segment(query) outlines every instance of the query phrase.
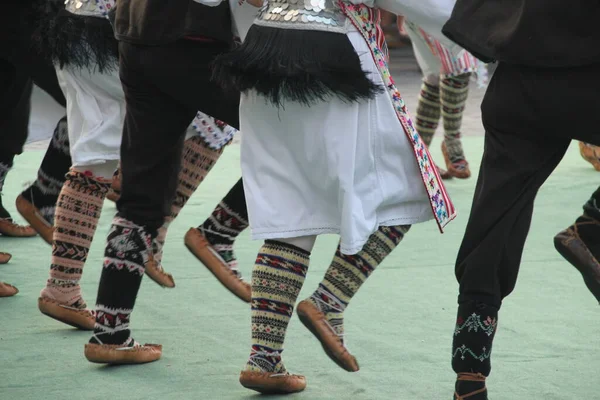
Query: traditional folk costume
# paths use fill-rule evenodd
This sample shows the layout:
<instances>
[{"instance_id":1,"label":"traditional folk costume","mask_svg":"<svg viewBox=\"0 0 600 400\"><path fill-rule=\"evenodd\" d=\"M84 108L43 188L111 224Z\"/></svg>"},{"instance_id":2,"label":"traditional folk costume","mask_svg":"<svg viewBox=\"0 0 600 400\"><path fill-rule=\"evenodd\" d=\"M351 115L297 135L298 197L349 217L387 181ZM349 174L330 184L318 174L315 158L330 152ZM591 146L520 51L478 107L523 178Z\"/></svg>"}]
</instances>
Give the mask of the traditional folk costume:
<instances>
[{"instance_id":1,"label":"traditional folk costume","mask_svg":"<svg viewBox=\"0 0 600 400\"><path fill-rule=\"evenodd\" d=\"M253 239L266 240L257 257L252 277L252 343L249 360L240 375L242 386L264 393L289 393L304 390L306 383L304 376L288 374L281 358L286 330L307 272L311 251L317 235L328 233L340 234L340 243L324 279L313 294L299 304L297 311L302 322L319 340L330 358L346 371L358 371L358 363L343 345L343 313L352 298L374 270L399 243L412 224L436 218L441 228L455 217L455 212L425 145L415 130L402 99L390 75L382 48L383 38L378 25L378 12L361 3L356 5L322 0L308 1L271 1L262 8L241 47L217 59L215 75L223 85L242 91L240 110L242 171Z\"/></svg>"},{"instance_id":2,"label":"traditional folk costume","mask_svg":"<svg viewBox=\"0 0 600 400\"><path fill-rule=\"evenodd\" d=\"M417 61L424 75L416 112L416 128L423 141L429 146L437 128L441 116L443 120L444 130L444 139L442 143L442 151L446 165L447 171L440 170L441 175L444 179L454 177L463 179L470 177L471 173L463 151L461 139L461 131L462 118L468 96L469 84L472 75L479 75L479 81L483 82L487 77L486 66L465 50L456 55L441 43L415 24L407 21L407 31L412 42Z\"/></svg>"},{"instance_id":3,"label":"traditional folk costume","mask_svg":"<svg viewBox=\"0 0 600 400\"><path fill-rule=\"evenodd\" d=\"M44 90L60 104L65 105L65 100L58 83L54 69L50 63L46 62L32 44L32 36L37 24L39 1L9 1L4 6L0 21L0 36L4 38L0 43L0 73L4 78L0 80L0 92L2 96L0 102L0 192L15 155L21 153L28 136L28 128L32 82ZM17 210L31 223L33 227L23 227L16 225L0 201L0 233L9 236L35 236L37 231L44 237L43 228L52 223L54 205L58 196L57 185L59 191L70 163L66 139L60 128L63 122L59 121L51 142L38 173L36 181L17 198ZM42 228L38 229L36 223L41 219Z\"/></svg>"},{"instance_id":4,"label":"traditional folk costume","mask_svg":"<svg viewBox=\"0 0 600 400\"><path fill-rule=\"evenodd\" d=\"M73 163L58 200L52 241L53 245L50 276L38 302L40 310L48 316L82 329L93 329L95 322L94 314L87 309L82 297L79 283L108 189L118 161L123 121L125 117L125 98L117 70L118 50L107 15L115 2L110 1L66 2L66 10L60 9L56 15L50 9L47 39L40 36L40 42L57 64L57 74L67 99L68 125ZM235 130L199 112L195 122L196 129L189 127L185 143L176 196L152 246L153 250L147 265L148 275L161 286L174 287L174 279L161 267L162 251L168 227L219 157L225 144L231 140ZM101 344L100 333L96 333L97 342Z\"/></svg>"},{"instance_id":5,"label":"traditional folk costume","mask_svg":"<svg viewBox=\"0 0 600 400\"><path fill-rule=\"evenodd\" d=\"M486 130L485 148L469 222L456 261L456 274L459 284L457 320L453 335L452 366L457 375L454 399L486 400L485 378L490 374L492 347L498 324L498 312L504 299L515 287L524 245L530 226L534 203L538 190L562 159L573 138L600 146L599 130L600 116L597 112L597 95L600 90L598 71L600 67L600 32L595 28L600 16L600 8L583 0L569 2L569 12L565 13L564 2L554 0L500 1L459 0L444 30L449 37L486 63L497 59L499 63L482 102L482 119ZM586 284L600 301L599 257L600 217L598 206L600 193L596 192L584 208L584 215L571 227L554 238L556 247L583 274ZM556 110L560 110L560 121L568 121L568 129L557 121ZM578 102L564 101L576 97ZM557 32L556 26L565 27Z\"/></svg>"},{"instance_id":6,"label":"traditional folk costume","mask_svg":"<svg viewBox=\"0 0 600 400\"><path fill-rule=\"evenodd\" d=\"M139 346L130 336L129 322L143 275L148 272L153 253L153 245L160 237L165 218L176 213L194 189L191 184L206 174L220 153L203 139L195 139L193 152L187 150L189 139L184 146L184 133L199 109L237 129L239 94L226 95L211 80L210 66L215 56L228 50L233 42L230 12L228 6L211 8L189 1L167 2L160 0L120 0L113 15L116 36L119 41L120 76L127 104L121 150L122 187L117 206L119 211L109 231L97 299L94 335L84 350L89 361L103 363L139 363L157 360L163 354L160 345ZM249 302L249 288L234 272L235 259L231 251L233 239L248 225L241 181L232 190L204 224L186 234L186 245L234 293ZM182 155L184 167L178 170ZM228 140L217 140L220 146Z\"/></svg>"}]
</instances>

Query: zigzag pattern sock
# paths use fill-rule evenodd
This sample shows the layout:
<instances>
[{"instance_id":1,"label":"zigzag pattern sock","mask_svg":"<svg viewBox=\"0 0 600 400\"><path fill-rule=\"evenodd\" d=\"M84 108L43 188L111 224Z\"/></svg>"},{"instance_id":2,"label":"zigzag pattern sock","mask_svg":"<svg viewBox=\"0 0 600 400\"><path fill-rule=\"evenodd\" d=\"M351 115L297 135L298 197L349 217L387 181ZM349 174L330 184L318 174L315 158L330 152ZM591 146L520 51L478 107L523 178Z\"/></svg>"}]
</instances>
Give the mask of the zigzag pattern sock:
<instances>
[{"instance_id":1,"label":"zigzag pattern sock","mask_svg":"<svg viewBox=\"0 0 600 400\"><path fill-rule=\"evenodd\" d=\"M98 340L105 344L112 344L135 343L130 337L130 319L145 270L145 265L148 260L151 249L151 236L141 227L121 217L115 217L108 235L96 304L96 322L94 334L89 343L98 343Z\"/></svg>"},{"instance_id":2,"label":"zigzag pattern sock","mask_svg":"<svg viewBox=\"0 0 600 400\"><path fill-rule=\"evenodd\" d=\"M12 166L12 161L13 157L10 157L10 160L5 159L0 161L0 219L11 219L10 213L6 210L2 204L2 192L5 180L8 173ZM8 157L3 157L6 158Z\"/></svg>"},{"instance_id":3,"label":"zigzag pattern sock","mask_svg":"<svg viewBox=\"0 0 600 400\"><path fill-rule=\"evenodd\" d=\"M497 329L498 315L498 309L481 302L475 301L469 301L459 304L452 348L452 367L456 373L480 373L485 376L489 376L491 369L491 364L490 360L492 349L493 340Z\"/></svg>"},{"instance_id":4,"label":"zigzag pattern sock","mask_svg":"<svg viewBox=\"0 0 600 400\"><path fill-rule=\"evenodd\" d=\"M66 116L58 122L56 127L50 144L38 171L37 178L35 182L20 194L38 209L41 215L49 225L53 225L56 205L61 190L72 163L70 155L69 143Z\"/></svg>"},{"instance_id":5,"label":"zigzag pattern sock","mask_svg":"<svg viewBox=\"0 0 600 400\"><path fill-rule=\"evenodd\" d=\"M431 85L423 80L417 106L416 115L416 130L421 137L425 144L429 147L438 126L441 114L440 91L439 87Z\"/></svg>"},{"instance_id":6,"label":"zigzag pattern sock","mask_svg":"<svg viewBox=\"0 0 600 400\"><path fill-rule=\"evenodd\" d=\"M281 359L286 331L298 296L301 290L308 268L310 253L291 245L275 241L266 241L260 250L252 274L252 299L251 304L252 344L250 357L245 370L264 372L285 373L286 369Z\"/></svg>"},{"instance_id":7,"label":"zigzag pattern sock","mask_svg":"<svg viewBox=\"0 0 600 400\"><path fill-rule=\"evenodd\" d=\"M453 164L465 160L465 156L462 146L460 129L462 124L462 119L468 95L469 83L471 73L443 79L440 86L443 122L444 126L444 141L446 145L450 159Z\"/></svg>"},{"instance_id":8,"label":"zigzag pattern sock","mask_svg":"<svg viewBox=\"0 0 600 400\"><path fill-rule=\"evenodd\" d=\"M340 252L339 246L322 282L308 300L323 312L330 325L339 337L343 339L344 330L343 319L343 313L352 298L380 263L396 248L410 228L410 224L405 226L381 227L371 235L361 251L355 255L345 255Z\"/></svg>"},{"instance_id":9,"label":"zigzag pattern sock","mask_svg":"<svg viewBox=\"0 0 600 400\"><path fill-rule=\"evenodd\" d=\"M237 261L233 249L233 245L235 240L240 233L248 227L248 217L242 179L240 179L217 206L209 218L200 226L197 229L201 231L208 241L230 267L233 272L240 276Z\"/></svg>"},{"instance_id":10,"label":"zigzag pattern sock","mask_svg":"<svg viewBox=\"0 0 600 400\"><path fill-rule=\"evenodd\" d=\"M46 287L41 291L41 296L53 299L64 305L80 308L87 308L83 300L79 283L101 213L105 197L111 185L108 181L100 181L93 177L77 171L70 171L67 175L57 202L53 239L50 275Z\"/></svg>"},{"instance_id":11,"label":"zigzag pattern sock","mask_svg":"<svg viewBox=\"0 0 600 400\"><path fill-rule=\"evenodd\" d=\"M185 141L182 157L182 162L178 180L178 185L175 197L171 207L171 214L165 218L165 222L158 231L158 235L153 242L154 256L155 261L160 265L162 261L163 249L169 225L177 216L190 198L218 160L223 152L223 148L218 150L212 149L208 146L202 137L195 136Z\"/></svg>"}]
</instances>

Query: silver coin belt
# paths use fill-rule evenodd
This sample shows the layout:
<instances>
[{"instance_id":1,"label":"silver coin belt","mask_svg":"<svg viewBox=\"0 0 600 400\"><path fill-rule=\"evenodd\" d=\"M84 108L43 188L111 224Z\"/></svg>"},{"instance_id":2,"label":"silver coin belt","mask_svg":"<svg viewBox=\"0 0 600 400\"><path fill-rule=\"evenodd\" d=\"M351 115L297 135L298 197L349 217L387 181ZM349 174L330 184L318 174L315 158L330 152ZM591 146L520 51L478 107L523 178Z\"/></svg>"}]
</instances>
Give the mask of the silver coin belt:
<instances>
[{"instance_id":1,"label":"silver coin belt","mask_svg":"<svg viewBox=\"0 0 600 400\"><path fill-rule=\"evenodd\" d=\"M270 26L285 29L318 30L344 33L348 32L348 26L349 22L345 16L332 0L281 0L277 1L269 1L260 11L254 24L265 26Z\"/></svg>"},{"instance_id":2,"label":"silver coin belt","mask_svg":"<svg viewBox=\"0 0 600 400\"><path fill-rule=\"evenodd\" d=\"M65 0L64 2L66 10L74 14L86 16L107 17L109 10L114 7L116 0Z\"/></svg>"}]
</instances>

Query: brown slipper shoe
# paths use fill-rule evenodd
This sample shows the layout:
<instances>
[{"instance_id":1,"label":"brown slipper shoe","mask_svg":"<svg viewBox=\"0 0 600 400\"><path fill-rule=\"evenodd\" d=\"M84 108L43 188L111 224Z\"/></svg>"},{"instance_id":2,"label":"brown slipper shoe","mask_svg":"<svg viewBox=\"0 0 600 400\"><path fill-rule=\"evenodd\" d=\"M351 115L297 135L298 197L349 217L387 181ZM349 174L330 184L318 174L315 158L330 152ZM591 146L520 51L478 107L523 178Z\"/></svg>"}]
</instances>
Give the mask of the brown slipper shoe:
<instances>
[{"instance_id":1,"label":"brown slipper shoe","mask_svg":"<svg viewBox=\"0 0 600 400\"><path fill-rule=\"evenodd\" d=\"M162 355L162 345L156 344L148 344L132 347L124 347L124 345L93 344L89 343L84 346L84 354L88 361L93 363L110 364L140 364L152 362L160 359Z\"/></svg>"},{"instance_id":2,"label":"brown slipper shoe","mask_svg":"<svg viewBox=\"0 0 600 400\"><path fill-rule=\"evenodd\" d=\"M2 282L0 282L0 297L9 297L13 296L19 292L19 290L15 287L9 284Z\"/></svg>"},{"instance_id":3,"label":"brown slipper shoe","mask_svg":"<svg viewBox=\"0 0 600 400\"><path fill-rule=\"evenodd\" d=\"M324 314L311 302L307 300L302 300L297 307L297 313L301 321L308 330L320 341L323 348L326 353L332 361L345 370L351 372L355 372L359 370L359 366L355 357L349 353L347 349L343 344L341 339L336 335L327 321Z\"/></svg>"},{"instance_id":4,"label":"brown slipper shoe","mask_svg":"<svg viewBox=\"0 0 600 400\"><path fill-rule=\"evenodd\" d=\"M241 371L239 381L245 388L253 390L263 394L289 394L303 391L306 387L306 381L305 377L301 375L285 374L280 374L265 372L245 371Z\"/></svg>"},{"instance_id":5,"label":"brown slipper shoe","mask_svg":"<svg viewBox=\"0 0 600 400\"><path fill-rule=\"evenodd\" d=\"M48 244L52 245L53 235L53 228L43 217L37 208L23 196L19 195L16 200L15 204L17 209L20 214L42 238Z\"/></svg>"},{"instance_id":6,"label":"brown slipper shoe","mask_svg":"<svg viewBox=\"0 0 600 400\"><path fill-rule=\"evenodd\" d=\"M38 300L38 307L42 314L46 315L56 320L79 329L82 330L94 330L95 318L92 312L87 309L79 309L66 306L61 304L55 300L45 297L40 297Z\"/></svg>"},{"instance_id":7,"label":"brown slipper shoe","mask_svg":"<svg viewBox=\"0 0 600 400\"><path fill-rule=\"evenodd\" d=\"M242 300L248 303L251 301L251 286L246 282L241 279L229 268L227 264L212 247L202 233L197 228L190 228L186 234L184 240L186 247L224 286L235 295Z\"/></svg>"},{"instance_id":8,"label":"brown slipper shoe","mask_svg":"<svg viewBox=\"0 0 600 400\"><path fill-rule=\"evenodd\" d=\"M0 264L7 264L10 260L12 257L12 255L8 253L6 253L0 252Z\"/></svg>"},{"instance_id":9,"label":"brown slipper shoe","mask_svg":"<svg viewBox=\"0 0 600 400\"><path fill-rule=\"evenodd\" d=\"M588 162L593 166L596 171L600 171L600 147L589 144L583 142L579 142L580 155Z\"/></svg>"},{"instance_id":10,"label":"brown slipper shoe","mask_svg":"<svg viewBox=\"0 0 600 400\"><path fill-rule=\"evenodd\" d=\"M471 173L468 162L465 160L463 160L459 163L453 163L450 158L445 142L442 142L441 147L442 152L446 165L448 174L459 179L466 179L470 177Z\"/></svg>"},{"instance_id":11,"label":"brown slipper shoe","mask_svg":"<svg viewBox=\"0 0 600 400\"><path fill-rule=\"evenodd\" d=\"M29 226L21 226L15 223L10 219L0 219L0 234L9 237L32 237L37 236L37 232L33 228Z\"/></svg>"},{"instance_id":12,"label":"brown slipper shoe","mask_svg":"<svg viewBox=\"0 0 600 400\"><path fill-rule=\"evenodd\" d=\"M146 265L145 271L146 275L160 286L168 288L174 288L175 284L173 276L169 273L165 272L163 268L160 267L154 258L152 254L150 254L149 259Z\"/></svg>"}]
</instances>

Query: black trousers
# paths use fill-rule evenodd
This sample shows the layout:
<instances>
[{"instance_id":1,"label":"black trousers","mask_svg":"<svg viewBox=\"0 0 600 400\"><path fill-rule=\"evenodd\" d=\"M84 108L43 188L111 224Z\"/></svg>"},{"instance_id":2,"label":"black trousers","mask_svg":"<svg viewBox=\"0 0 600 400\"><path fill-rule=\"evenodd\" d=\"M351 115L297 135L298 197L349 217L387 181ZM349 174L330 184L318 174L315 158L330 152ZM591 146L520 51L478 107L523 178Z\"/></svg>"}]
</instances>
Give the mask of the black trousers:
<instances>
[{"instance_id":1,"label":"black trousers","mask_svg":"<svg viewBox=\"0 0 600 400\"><path fill-rule=\"evenodd\" d=\"M600 83L599 66L546 70L499 64L482 104L482 117L486 131L484 153L468 224L456 261L456 276L460 285L459 303L475 300L500 308L503 298L510 294L515 286L524 246L530 226L535 198L539 189L562 159L572 138L600 145L600 113L597 108ZM574 206L578 207L587 199L577 199Z\"/></svg>"},{"instance_id":2,"label":"black trousers","mask_svg":"<svg viewBox=\"0 0 600 400\"><path fill-rule=\"evenodd\" d=\"M30 114L30 103L33 83L49 94L56 101L63 106L66 106L66 101L58 82L54 67L49 61L40 56L31 40L33 27L25 25L17 25L11 24L0 27L0 86L0 152L3 156L8 153L13 156L21 153L28 134L28 126Z\"/></svg>"},{"instance_id":3,"label":"black trousers","mask_svg":"<svg viewBox=\"0 0 600 400\"><path fill-rule=\"evenodd\" d=\"M120 74L127 105L121 149L122 191L117 207L121 216L137 224L145 227L150 234L155 235L158 228L163 224L164 218L169 212L172 199L175 194L185 132L198 110L223 121L239 129L239 93L225 93L211 81L211 64L216 56L228 50L228 46L220 43L210 43L187 40L182 40L168 45L147 47L120 42Z\"/></svg>"}]
</instances>

